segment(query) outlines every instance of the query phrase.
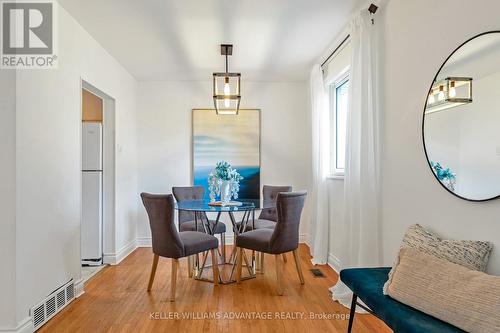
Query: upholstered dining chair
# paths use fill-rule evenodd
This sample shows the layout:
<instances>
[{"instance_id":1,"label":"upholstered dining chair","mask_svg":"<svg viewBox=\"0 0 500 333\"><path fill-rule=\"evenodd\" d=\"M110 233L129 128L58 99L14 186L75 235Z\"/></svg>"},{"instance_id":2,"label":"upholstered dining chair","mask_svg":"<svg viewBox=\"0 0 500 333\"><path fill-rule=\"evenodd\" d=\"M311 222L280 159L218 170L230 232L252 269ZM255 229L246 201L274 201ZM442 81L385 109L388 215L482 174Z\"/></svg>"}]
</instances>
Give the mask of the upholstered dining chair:
<instances>
[{"instance_id":1,"label":"upholstered dining chair","mask_svg":"<svg viewBox=\"0 0 500 333\"><path fill-rule=\"evenodd\" d=\"M188 187L172 187L172 192L177 202L192 200L201 200L204 198L205 190L204 186L190 186ZM205 232L202 221L198 220L196 223L194 212L186 211L178 211L178 215L179 231L194 231ZM223 261L224 263L226 258L225 243L225 238L226 226L223 222L219 221L213 234L220 234L221 244L221 251ZM213 228L215 221L209 219L209 222ZM203 217L208 220L207 214L203 214Z\"/></svg>"},{"instance_id":2,"label":"upholstered dining chair","mask_svg":"<svg viewBox=\"0 0 500 333\"><path fill-rule=\"evenodd\" d=\"M282 262L279 255L289 252L293 252L296 266L301 285L305 283L298 254L299 234L299 228L301 215L307 194L305 191L298 192L278 193L277 198L276 210L277 214L277 221L274 229L262 228L239 234L236 239L237 255L237 282L241 283L242 258L244 249L275 255L276 263L277 285L277 291L279 295L283 295L283 284L282 279L283 271Z\"/></svg>"},{"instance_id":3,"label":"upholstered dining chair","mask_svg":"<svg viewBox=\"0 0 500 333\"><path fill-rule=\"evenodd\" d=\"M254 225L252 223L248 223L246 230L261 229L267 228L268 229L274 229L278 218L276 208L269 208L267 209L263 209L260 214ZM262 191L263 201L276 202L278 193L285 192L292 192L292 186L278 186L264 185Z\"/></svg>"},{"instance_id":4,"label":"upholstered dining chair","mask_svg":"<svg viewBox=\"0 0 500 333\"><path fill-rule=\"evenodd\" d=\"M188 231L178 232L174 224L174 200L171 194L164 195L156 194L141 193L141 197L149 218L152 237L152 247L154 255L147 291L151 291L158 263L159 257L172 258L170 301L175 301L175 294L177 274L179 259L210 250L212 258L212 262L216 262L216 255L215 251L218 247L218 241L216 237L207 234L194 231ZM213 269L214 285L218 285L219 277L218 265L212 265Z\"/></svg>"},{"instance_id":5,"label":"upholstered dining chair","mask_svg":"<svg viewBox=\"0 0 500 333\"><path fill-rule=\"evenodd\" d=\"M257 220L254 221L254 223L248 223L245 228L245 231L248 231L256 229L274 229L277 221L277 212L276 208L269 208L262 210ZM292 186L280 186L264 185L262 192L263 201L276 202L277 197L280 192L292 192ZM264 253L257 253L257 260L260 273L264 272ZM287 261L286 254L283 254L283 260L286 264ZM237 227L241 229L241 222L237 222ZM236 239L236 234L233 238Z\"/></svg>"}]
</instances>

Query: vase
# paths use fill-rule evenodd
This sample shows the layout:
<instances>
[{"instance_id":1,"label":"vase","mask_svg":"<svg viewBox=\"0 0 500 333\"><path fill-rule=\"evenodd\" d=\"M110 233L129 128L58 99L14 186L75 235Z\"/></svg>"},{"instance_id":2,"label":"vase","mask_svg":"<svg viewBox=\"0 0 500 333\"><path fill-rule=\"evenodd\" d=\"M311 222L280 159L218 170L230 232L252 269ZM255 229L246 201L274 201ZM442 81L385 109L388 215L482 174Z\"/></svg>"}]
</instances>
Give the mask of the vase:
<instances>
[{"instance_id":1,"label":"vase","mask_svg":"<svg viewBox=\"0 0 500 333\"><path fill-rule=\"evenodd\" d=\"M221 202L223 203L227 203L231 201L231 182L229 181L222 181L222 183L220 186L220 192Z\"/></svg>"}]
</instances>

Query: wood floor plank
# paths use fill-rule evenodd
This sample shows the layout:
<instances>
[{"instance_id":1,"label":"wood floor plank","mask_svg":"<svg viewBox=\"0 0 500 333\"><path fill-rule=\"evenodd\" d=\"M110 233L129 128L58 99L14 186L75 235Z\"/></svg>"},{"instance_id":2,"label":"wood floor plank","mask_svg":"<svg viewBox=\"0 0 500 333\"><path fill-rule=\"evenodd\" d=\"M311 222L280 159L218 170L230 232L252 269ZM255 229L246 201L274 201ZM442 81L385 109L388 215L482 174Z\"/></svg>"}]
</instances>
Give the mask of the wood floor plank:
<instances>
[{"instance_id":1,"label":"wood floor plank","mask_svg":"<svg viewBox=\"0 0 500 333\"><path fill-rule=\"evenodd\" d=\"M328 290L338 279L337 275L329 266L318 266L327 278L316 278L309 271L312 266L307 245L301 244L298 253L306 284L302 286L297 278L295 262L281 263L283 268L283 296L278 296L276 292L275 260L266 260L264 274L258 274L257 278L243 281L239 284L223 285L216 287L211 283L190 279L187 274L188 266L187 259L180 259L177 276L177 289L175 302L169 302L171 267L170 260L163 258L159 259L154 283L149 293L147 289L153 260L153 255L150 248L139 248L118 265L105 268L85 285L85 293L73 302L40 329L39 332L227 332L235 333L244 332L346 332L348 321L348 309L332 301ZM374 316L357 314L354 322L353 333L377 332L386 333L393 332ZM340 319L310 319L311 312L317 316L324 314L337 315ZM244 319L235 317L243 314L254 317ZM263 315L269 315L272 319L264 319ZM205 315L213 318L204 320ZM212 274L211 270L207 270L208 276ZM227 252L232 249L228 245Z\"/></svg>"}]
</instances>

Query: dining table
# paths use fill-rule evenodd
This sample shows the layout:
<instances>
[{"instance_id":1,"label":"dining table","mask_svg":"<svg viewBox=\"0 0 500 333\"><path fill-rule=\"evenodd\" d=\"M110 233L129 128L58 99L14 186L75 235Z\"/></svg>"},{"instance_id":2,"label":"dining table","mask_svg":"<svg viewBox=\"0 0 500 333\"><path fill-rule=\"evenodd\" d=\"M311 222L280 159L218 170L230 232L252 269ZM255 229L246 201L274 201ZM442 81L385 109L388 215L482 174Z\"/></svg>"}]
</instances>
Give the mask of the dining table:
<instances>
[{"instance_id":1,"label":"dining table","mask_svg":"<svg viewBox=\"0 0 500 333\"><path fill-rule=\"evenodd\" d=\"M255 212L265 209L271 209L276 207L276 201L264 201L256 199L241 199L224 204L207 200L186 200L180 201L175 204L175 209L179 211L188 211L194 213L195 230L198 230L198 225L201 225L203 229L207 234L214 235L218 223L222 223L221 220L222 214L228 214L230 221L232 225L235 238L246 231L249 226L253 226L255 222ZM232 250L228 262L222 254L226 252L224 248L219 254L223 261L216 264L223 269L219 275L219 283L226 284L237 282L234 277L236 262L236 247L234 246ZM196 280L214 282L212 278L203 277L204 268L210 267L215 263L207 264L208 252L202 254L201 265L199 256L195 256L195 263L193 267L193 275ZM250 261L245 253L243 257L248 274L241 279L248 279L255 278L256 274L256 267L255 254L253 251ZM228 278L222 274L226 267L230 269ZM216 216L215 220L210 220L206 213L212 213ZM241 215L238 220L236 214Z\"/></svg>"}]
</instances>

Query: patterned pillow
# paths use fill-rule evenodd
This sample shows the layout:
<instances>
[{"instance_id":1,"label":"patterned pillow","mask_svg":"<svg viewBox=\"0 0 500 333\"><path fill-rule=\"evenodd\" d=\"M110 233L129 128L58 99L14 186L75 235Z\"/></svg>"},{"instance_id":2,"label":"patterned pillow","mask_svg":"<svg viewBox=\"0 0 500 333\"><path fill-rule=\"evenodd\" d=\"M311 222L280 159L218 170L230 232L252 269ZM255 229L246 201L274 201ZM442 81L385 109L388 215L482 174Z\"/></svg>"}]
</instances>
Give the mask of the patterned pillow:
<instances>
[{"instance_id":1,"label":"patterned pillow","mask_svg":"<svg viewBox=\"0 0 500 333\"><path fill-rule=\"evenodd\" d=\"M417 223L409 227L404 236L401 248L413 248L419 251L436 257L465 267L474 270L481 271L485 271L488 263L489 256L492 250L493 245L491 242L481 241L457 240L450 240L442 239L436 234L427 230ZM388 282L384 287L384 294L386 294ZM389 274L390 277L394 270L394 266Z\"/></svg>"}]
</instances>

